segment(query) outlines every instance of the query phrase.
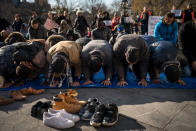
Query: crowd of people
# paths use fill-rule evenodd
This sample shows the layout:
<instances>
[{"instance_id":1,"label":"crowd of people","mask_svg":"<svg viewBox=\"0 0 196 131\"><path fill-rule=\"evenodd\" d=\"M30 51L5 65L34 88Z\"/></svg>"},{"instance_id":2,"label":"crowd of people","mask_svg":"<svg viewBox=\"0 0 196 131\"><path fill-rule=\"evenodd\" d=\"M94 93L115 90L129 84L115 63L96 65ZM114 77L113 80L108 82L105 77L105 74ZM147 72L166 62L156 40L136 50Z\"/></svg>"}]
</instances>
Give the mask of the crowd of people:
<instances>
[{"instance_id":1,"label":"crowd of people","mask_svg":"<svg viewBox=\"0 0 196 131\"><path fill-rule=\"evenodd\" d=\"M156 26L154 32L154 36L148 36L148 19L151 14L146 7L138 18L141 28L142 35L137 34L138 28L134 31L130 28L131 24L125 21L128 16L128 12L125 12L120 18L116 12L112 20L111 20L108 12L103 12L100 9L91 26L86 19L82 10L77 10L75 22L71 22L70 18L67 11L61 12L55 17L52 12L48 12L48 19L54 23L56 27L49 30L37 13L33 11L28 24L23 23L21 16L16 13L12 27L9 27L9 23L1 18L0 25L1 32L0 39L0 87L5 88L15 84L20 85L27 81L36 79L43 73L45 80L43 84L52 87L61 87L63 82L67 77L69 86L80 86L82 73L85 79L83 85L93 84L92 76L102 68L106 79L101 83L104 85L111 85L114 74L117 74L119 80L117 86L124 86L128 84L125 78L127 72L127 68L135 74L139 84L146 87L148 83L146 80L147 73L149 72L152 82L160 85L159 74L164 72L169 82L182 84L183 85L187 84L180 78L184 76L195 76L196 72L196 58L194 37L196 36L196 14L188 4L188 8L182 13L183 21L182 25L176 22L176 17L174 13L170 12L166 13L162 20Z\"/></svg>"}]
</instances>

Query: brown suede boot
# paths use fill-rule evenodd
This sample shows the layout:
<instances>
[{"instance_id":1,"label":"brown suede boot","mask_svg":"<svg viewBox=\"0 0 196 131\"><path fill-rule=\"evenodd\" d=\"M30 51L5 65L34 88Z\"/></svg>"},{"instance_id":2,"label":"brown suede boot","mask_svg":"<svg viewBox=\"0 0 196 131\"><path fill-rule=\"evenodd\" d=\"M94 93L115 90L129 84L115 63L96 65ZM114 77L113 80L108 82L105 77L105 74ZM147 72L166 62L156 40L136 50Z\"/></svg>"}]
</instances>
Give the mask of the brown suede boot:
<instances>
[{"instance_id":1,"label":"brown suede boot","mask_svg":"<svg viewBox=\"0 0 196 131\"><path fill-rule=\"evenodd\" d=\"M65 102L61 99L57 98L59 100L54 100L52 108L56 110L58 110L65 109L67 112L72 113L78 113L82 107L82 105L76 104L69 104Z\"/></svg>"},{"instance_id":2,"label":"brown suede boot","mask_svg":"<svg viewBox=\"0 0 196 131\"><path fill-rule=\"evenodd\" d=\"M62 93L61 93L56 96L59 98L60 98L67 103L72 104L78 104L84 106L86 103L86 101L80 101L76 98L78 97L75 97L71 95L70 95L66 92Z\"/></svg>"},{"instance_id":3,"label":"brown suede boot","mask_svg":"<svg viewBox=\"0 0 196 131\"><path fill-rule=\"evenodd\" d=\"M5 97L0 97L0 106L2 106L10 104L14 102L14 99L4 98Z\"/></svg>"},{"instance_id":4,"label":"brown suede boot","mask_svg":"<svg viewBox=\"0 0 196 131\"><path fill-rule=\"evenodd\" d=\"M25 97L20 91L11 91L11 92L10 96L15 100L19 101L20 100L25 100L26 99L26 95Z\"/></svg>"}]
</instances>

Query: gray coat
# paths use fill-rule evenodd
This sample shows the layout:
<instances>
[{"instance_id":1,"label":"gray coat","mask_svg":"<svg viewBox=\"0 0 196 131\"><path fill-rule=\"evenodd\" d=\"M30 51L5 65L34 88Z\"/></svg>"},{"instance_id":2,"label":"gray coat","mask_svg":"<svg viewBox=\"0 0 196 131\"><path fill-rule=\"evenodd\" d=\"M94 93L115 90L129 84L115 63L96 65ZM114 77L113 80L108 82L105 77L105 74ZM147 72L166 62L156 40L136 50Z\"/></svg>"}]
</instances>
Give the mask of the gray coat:
<instances>
[{"instance_id":1,"label":"gray coat","mask_svg":"<svg viewBox=\"0 0 196 131\"><path fill-rule=\"evenodd\" d=\"M102 52L103 58L103 66L102 66L105 76L106 79L111 79L112 77L112 63L113 53L111 45L106 41L102 40L93 40L90 42L85 46L84 47L81 54L83 65L83 72L84 74L86 79L90 79L91 75L92 72L88 66L89 61L90 57L90 52L95 51L97 50Z\"/></svg>"},{"instance_id":2,"label":"gray coat","mask_svg":"<svg viewBox=\"0 0 196 131\"><path fill-rule=\"evenodd\" d=\"M46 39L47 35L47 33L46 29L42 26L40 24L37 30L34 29L30 26L28 30L29 34L29 39Z\"/></svg>"},{"instance_id":3,"label":"gray coat","mask_svg":"<svg viewBox=\"0 0 196 131\"><path fill-rule=\"evenodd\" d=\"M127 34L129 35L124 35L119 38L116 42L113 47L114 55L115 64L114 64L116 72L117 72L119 79L125 78L126 73L128 65L127 61L126 60L125 53L128 46L132 46L138 48L140 51L140 58L137 64L136 64L139 70L139 76L141 79L145 78L148 70L149 56L149 48L147 44L142 37L135 35Z\"/></svg>"}]
</instances>

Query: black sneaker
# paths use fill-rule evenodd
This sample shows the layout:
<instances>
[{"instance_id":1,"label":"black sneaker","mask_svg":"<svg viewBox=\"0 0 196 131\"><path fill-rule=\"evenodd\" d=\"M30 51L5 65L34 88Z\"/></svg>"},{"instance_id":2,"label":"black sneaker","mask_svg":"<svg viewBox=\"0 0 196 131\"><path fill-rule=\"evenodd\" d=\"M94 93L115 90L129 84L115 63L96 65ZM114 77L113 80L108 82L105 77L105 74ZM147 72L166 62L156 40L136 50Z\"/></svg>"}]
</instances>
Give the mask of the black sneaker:
<instances>
[{"instance_id":1,"label":"black sneaker","mask_svg":"<svg viewBox=\"0 0 196 131\"><path fill-rule=\"evenodd\" d=\"M31 116L35 117L39 119L42 119L43 118L43 114L44 112L48 112L48 109L52 107L51 102L52 101L42 102L41 101L37 102L34 106L33 104L31 111Z\"/></svg>"},{"instance_id":2,"label":"black sneaker","mask_svg":"<svg viewBox=\"0 0 196 131\"><path fill-rule=\"evenodd\" d=\"M104 104L97 106L96 110L92 117L90 121L90 125L96 127L100 127L102 123L103 119L105 115L105 110L106 108Z\"/></svg>"},{"instance_id":3,"label":"black sneaker","mask_svg":"<svg viewBox=\"0 0 196 131\"><path fill-rule=\"evenodd\" d=\"M118 108L116 104L110 104L106 105L105 115L103 119L102 124L105 126L113 126L118 120Z\"/></svg>"},{"instance_id":4,"label":"black sneaker","mask_svg":"<svg viewBox=\"0 0 196 131\"><path fill-rule=\"evenodd\" d=\"M94 104L99 105L100 103L98 99L99 98L89 98L86 105L79 111L79 114L81 117L88 108L88 105L93 102Z\"/></svg>"},{"instance_id":5,"label":"black sneaker","mask_svg":"<svg viewBox=\"0 0 196 131\"><path fill-rule=\"evenodd\" d=\"M97 107L96 103L91 102L89 105L88 103L85 109L87 110L85 110L83 115L81 117L82 120L86 120L86 121L90 120L95 111L96 105Z\"/></svg>"}]
</instances>

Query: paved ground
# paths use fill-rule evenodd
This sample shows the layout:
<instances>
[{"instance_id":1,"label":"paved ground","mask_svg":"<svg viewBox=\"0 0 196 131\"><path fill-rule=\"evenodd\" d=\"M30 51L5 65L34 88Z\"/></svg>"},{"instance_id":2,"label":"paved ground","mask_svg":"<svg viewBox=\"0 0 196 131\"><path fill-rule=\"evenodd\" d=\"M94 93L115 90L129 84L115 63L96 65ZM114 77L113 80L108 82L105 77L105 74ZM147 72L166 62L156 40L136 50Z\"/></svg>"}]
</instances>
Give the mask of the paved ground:
<instances>
[{"instance_id":1,"label":"paved ground","mask_svg":"<svg viewBox=\"0 0 196 131\"><path fill-rule=\"evenodd\" d=\"M69 130L71 131L77 131L84 130L88 131L101 130L121 131L126 130L142 130L157 131L161 130L176 131L196 131L196 90L174 89L107 89L103 88L99 89L89 89L85 88L83 89L76 89L79 93L79 98L82 100L86 100L90 97L96 97L100 99L103 103L116 103L119 108L120 117L118 122L115 126L111 127L106 127L96 128L89 126L89 122L81 121L75 124L77 125ZM41 120L38 120L30 116L30 111L33 104L40 100L43 101L51 100L52 96L58 93L61 90L55 89L48 89L44 94L36 96L29 96L26 101L20 102L16 102L10 105L6 106L0 107L0 131L53 131L57 129L55 129L44 126ZM9 92L0 92L0 96L8 96Z\"/></svg>"}]
</instances>

